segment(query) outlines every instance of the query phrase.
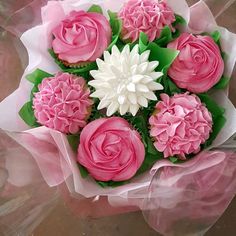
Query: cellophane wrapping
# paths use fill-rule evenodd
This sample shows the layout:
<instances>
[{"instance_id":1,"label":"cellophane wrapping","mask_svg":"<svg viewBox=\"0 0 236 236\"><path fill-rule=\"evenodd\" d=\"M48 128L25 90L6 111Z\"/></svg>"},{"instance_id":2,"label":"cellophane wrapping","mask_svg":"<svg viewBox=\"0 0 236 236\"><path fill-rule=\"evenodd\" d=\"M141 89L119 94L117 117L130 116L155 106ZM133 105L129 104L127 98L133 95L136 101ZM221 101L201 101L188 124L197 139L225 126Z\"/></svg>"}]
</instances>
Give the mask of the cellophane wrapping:
<instances>
[{"instance_id":1,"label":"cellophane wrapping","mask_svg":"<svg viewBox=\"0 0 236 236\"><path fill-rule=\"evenodd\" d=\"M226 109L227 123L210 148L201 152L191 160L183 164L174 164L165 160L157 162L149 172L135 178L131 183L115 188L102 188L89 178L83 180L75 162L76 157L64 135L56 131L43 127L29 129L18 117L19 108L27 101L31 86L27 81L23 80L24 76L38 67L52 73L56 73L58 69L47 51L49 40L48 31L57 23L51 20L57 16L57 22L68 12L72 9L87 9L90 4L99 4L105 9L118 10L124 1L98 0L68 0L62 1L32 0L12 1L0 2L0 23L1 27L0 54L1 69L0 80L1 84L0 105L0 192L0 232L6 235L28 235L44 219L65 191L69 192L71 198L75 198L81 208L89 202L91 209L90 215L97 217L138 210L142 210L145 219L152 228L164 235L203 235L217 220L223 213L235 195L236 187L236 147L234 136L236 129L236 110L227 95L227 90L210 94L216 101ZM232 75L236 58L236 36L223 27L216 26L215 18L203 0L189 8L185 1L168 0L175 12L186 18L188 25L188 31L193 33L210 32L217 29L222 35L222 48L229 56L225 72L226 77ZM219 15L233 1L226 1L220 7L215 5L215 16ZM22 70L24 72L20 81Z\"/></svg>"}]
</instances>

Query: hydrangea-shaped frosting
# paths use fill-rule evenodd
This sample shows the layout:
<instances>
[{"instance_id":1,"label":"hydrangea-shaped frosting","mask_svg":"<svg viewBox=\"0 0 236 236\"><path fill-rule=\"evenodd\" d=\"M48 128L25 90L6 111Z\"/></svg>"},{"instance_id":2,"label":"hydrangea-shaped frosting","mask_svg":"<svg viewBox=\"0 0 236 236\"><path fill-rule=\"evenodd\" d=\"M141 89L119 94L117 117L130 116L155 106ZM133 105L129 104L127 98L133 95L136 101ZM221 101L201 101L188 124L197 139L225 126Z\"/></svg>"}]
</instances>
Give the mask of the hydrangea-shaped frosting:
<instances>
[{"instance_id":1,"label":"hydrangea-shaped frosting","mask_svg":"<svg viewBox=\"0 0 236 236\"><path fill-rule=\"evenodd\" d=\"M122 21L123 25L122 34L124 40L130 39L133 42L137 40L141 31L148 35L149 41L153 41L160 36L162 30L165 26L169 26L173 30L174 30L171 24L175 21L174 11L167 5L166 1L154 0L129 0L124 6L119 13L119 16Z\"/></svg>"},{"instance_id":2,"label":"hydrangea-shaped frosting","mask_svg":"<svg viewBox=\"0 0 236 236\"><path fill-rule=\"evenodd\" d=\"M98 66L98 70L94 70L90 72L94 79L88 83L97 90L91 94L91 97L95 97L101 99L97 109L107 108L107 116L110 116L117 111L122 115L128 112L135 116L140 107L148 107L148 100L158 100L154 92L154 91L163 89L163 86L159 83L155 81L164 74L161 72L154 72L159 63L158 61L148 61L150 51L147 50L140 55L138 45L135 45L131 52L129 45L125 46L121 53L116 45L113 45L111 54L107 51L104 52L104 61L100 59L96 60Z\"/></svg>"},{"instance_id":3,"label":"hydrangea-shaped frosting","mask_svg":"<svg viewBox=\"0 0 236 236\"><path fill-rule=\"evenodd\" d=\"M45 126L59 131L65 133L77 133L80 129L86 125L86 120L90 114L92 102L90 98L89 100L90 91L87 87L85 81L82 77L77 77L73 75L66 73L58 73L55 77L45 78L39 86L39 92L34 94L33 104L34 112L36 118L39 123Z\"/></svg>"},{"instance_id":4,"label":"hydrangea-shaped frosting","mask_svg":"<svg viewBox=\"0 0 236 236\"><path fill-rule=\"evenodd\" d=\"M176 155L180 158L184 159L186 154L196 153L200 151L200 145L204 143L209 137L209 135L212 130L212 118L211 114L205 106L196 95L191 95L187 93L182 94L177 94L170 98L167 94L161 94L162 101L159 101L156 105L156 110L149 120L151 127L150 135L154 138L155 142L154 144L157 150L164 153L164 158L170 157Z\"/></svg>"}]
</instances>

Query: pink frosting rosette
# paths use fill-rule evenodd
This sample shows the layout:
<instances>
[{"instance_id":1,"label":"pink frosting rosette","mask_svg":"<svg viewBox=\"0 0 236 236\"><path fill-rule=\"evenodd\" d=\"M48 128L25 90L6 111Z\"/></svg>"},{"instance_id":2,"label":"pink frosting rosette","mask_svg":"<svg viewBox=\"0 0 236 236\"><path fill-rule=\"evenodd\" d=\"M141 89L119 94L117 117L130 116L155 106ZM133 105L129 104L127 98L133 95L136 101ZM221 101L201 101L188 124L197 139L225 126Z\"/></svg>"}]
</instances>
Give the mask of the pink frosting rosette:
<instances>
[{"instance_id":1,"label":"pink frosting rosette","mask_svg":"<svg viewBox=\"0 0 236 236\"><path fill-rule=\"evenodd\" d=\"M177 94L170 98L167 94L161 94L162 101L159 101L156 105L156 110L149 120L151 126L150 135L154 138L155 142L154 144L157 150L164 153L164 158L170 157L176 155L183 159L185 159L186 154L196 153L200 151L200 145L204 143L209 137L209 135L212 130L212 118L211 114L197 96L186 93L182 94Z\"/></svg>"},{"instance_id":2,"label":"pink frosting rosette","mask_svg":"<svg viewBox=\"0 0 236 236\"><path fill-rule=\"evenodd\" d=\"M175 20L174 11L167 5L166 1L146 0L129 0L124 6L119 13L119 16L123 23L122 38L125 40L130 40L134 42L138 39L140 32L144 32L148 37L150 42L159 37L162 30L165 26L169 26L173 30L172 24Z\"/></svg>"},{"instance_id":3,"label":"pink frosting rosette","mask_svg":"<svg viewBox=\"0 0 236 236\"><path fill-rule=\"evenodd\" d=\"M112 117L110 118L103 118L95 120L85 126L81 133L80 142L78 149L78 162L87 169L92 177L97 180L104 181L123 181L132 178L140 167L145 158L145 150L139 134L137 131L132 129L130 125L125 119L117 117Z\"/></svg>"},{"instance_id":4,"label":"pink frosting rosette","mask_svg":"<svg viewBox=\"0 0 236 236\"><path fill-rule=\"evenodd\" d=\"M45 78L39 86L39 92L34 94L33 103L34 113L36 118L39 123L45 126L56 130L65 133L77 133L80 129L86 125L86 120L90 113L92 101L89 97L91 91L87 88L85 80L81 77L77 77L73 75L66 73L58 73L55 77Z\"/></svg>"},{"instance_id":5,"label":"pink frosting rosette","mask_svg":"<svg viewBox=\"0 0 236 236\"><path fill-rule=\"evenodd\" d=\"M112 33L110 25L107 19L101 14L93 12L77 11L72 11L53 31L52 33L54 37L52 44L53 50L64 63L69 65L78 64L82 64L86 62L92 62L101 56L110 43Z\"/></svg>"},{"instance_id":6,"label":"pink frosting rosette","mask_svg":"<svg viewBox=\"0 0 236 236\"><path fill-rule=\"evenodd\" d=\"M168 74L178 87L182 88L194 93L200 93L205 92L212 88L221 78L223 74L224 70L224 62L222 58L220 50L218 46L210 36L194 35L188 33L184 33L174 41L168 44L168 48L179 50L180 52L178 56L173 63L169 69Z\"/></svg>"}]
</instances>

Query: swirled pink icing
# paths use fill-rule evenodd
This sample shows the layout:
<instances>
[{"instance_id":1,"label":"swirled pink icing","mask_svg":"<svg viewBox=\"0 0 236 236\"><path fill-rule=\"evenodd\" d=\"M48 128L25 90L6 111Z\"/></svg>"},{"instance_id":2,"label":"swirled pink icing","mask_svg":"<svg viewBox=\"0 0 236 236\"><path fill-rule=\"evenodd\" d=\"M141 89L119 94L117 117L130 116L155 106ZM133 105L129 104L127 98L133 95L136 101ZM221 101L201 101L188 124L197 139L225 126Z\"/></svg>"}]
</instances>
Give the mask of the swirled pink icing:
<instances>
[{"instance_id":1,"label":"swirled pink icing","mask_svg":"<svg viewBox=\"0 0 236 236\"><path fill-rule=\"evenodd\" d=\"M111 28L109 23L107 19L101 14L92 12L78 11L72 11L53 31L52 33L54 37L52 44L53 50L58 55L59 59L64 61L68 63L73 63L90 62L94 61L101 56L110 43L112 34Z\"/></svg>"},{"instance_id":2,"label":"swirled pink icing","mask_svg":"<svg viewBox=\"0 0 236 236\"><path fill-rule=\"evenodd\" d=\"M80 142L78 150L78 162L85 167L86 167L92 177L101 181L122 181L127 180L133 177L144 161L145 153L144 145L138 132L132 128L126 120L120 117L112 117L110 118L103 118L95 120L86 125L82 131L80 137Z\"/></svg>"},{"instance_id":3,"label":"swirled pink icing","mask_svg":"<svg viewBox=\"0 0 236 236\"><path fill-rule=\"evenodd\" d=\"M220 50L218 46L210 36L194 35L187 33L183 33L180 37L168 44L167 48L171 48L180 51L178 56L173 63L168 71L168 74L178 87L186 89L191 92L196 93L200 93L205 92L212 88L221 78L223 74L224 70L224 62L222 58Z\"/></svg>"}]
</instances>

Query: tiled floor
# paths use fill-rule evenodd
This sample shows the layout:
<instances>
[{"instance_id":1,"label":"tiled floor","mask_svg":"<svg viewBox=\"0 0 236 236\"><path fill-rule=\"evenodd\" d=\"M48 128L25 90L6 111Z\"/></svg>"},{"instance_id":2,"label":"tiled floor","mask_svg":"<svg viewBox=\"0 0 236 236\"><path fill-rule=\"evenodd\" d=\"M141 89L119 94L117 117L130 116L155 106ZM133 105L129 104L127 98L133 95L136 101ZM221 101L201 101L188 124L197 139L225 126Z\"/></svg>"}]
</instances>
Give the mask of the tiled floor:
<instances>
[{"instance_id":1,"label":"tiled floor","mask_svg":"<svg viewBox=\"0 0 236 236\"><path fill-rule=\"evenodd\" d=\"M54 210L42 222L33 233L34 236L110 236L128 236L132 235L141 236L153 236L158 234L149 227L145 222L140 212L136 212L94 219L90 218L80 219L73 214L68 207L64 206L64 201L60 200ZM236 228L235 224L236 220L236 198L231 204L225 213L206 235L209 236L232 236L236 235ZM7 74L6 70L0 70L0 79L7 75L10 80L0 81L0 87L1 91L0 96L0 100L16 88L18 84L18 80L16 78L21 72L22 68L19 60L14 60L11 62L12 58L1 58L1 53L0 54L0 64L6 63L10 64L14 69ZM227 11L225 15L218 17L218 23L227 27L232 31L236 32L236 20L235 16L236 8L236 3L234 3ZM236 86L236 82L232 80L230 88L230 97L234 104L236 104L236 96L235 92ZM9 39L7 37L3 48L0 47L0 52L4 50L11 52L12 48L9 43ZM2 69L6 69L3 65ZM25 62L25 58L20 58L24 60ZM196 2L192 0L191 2Z\"/></svg>"}]
</instances>

